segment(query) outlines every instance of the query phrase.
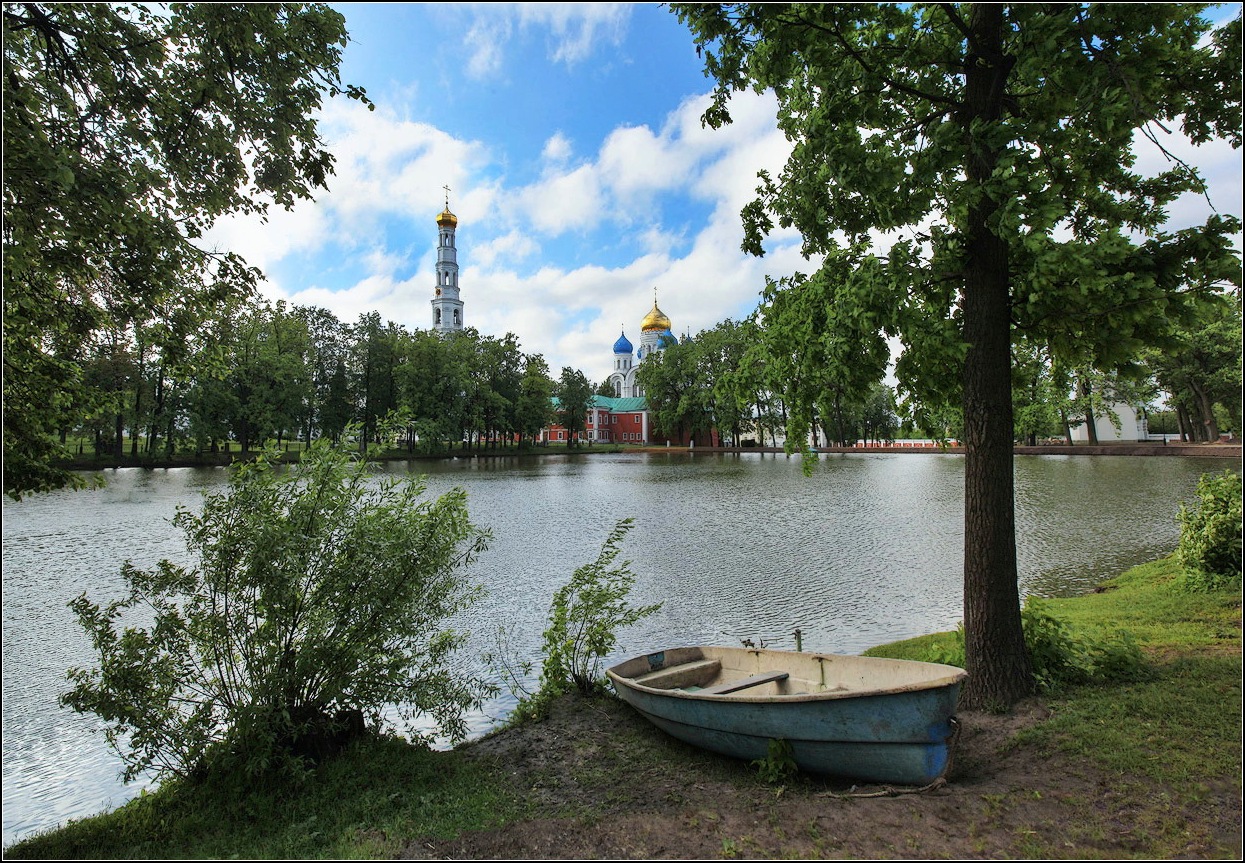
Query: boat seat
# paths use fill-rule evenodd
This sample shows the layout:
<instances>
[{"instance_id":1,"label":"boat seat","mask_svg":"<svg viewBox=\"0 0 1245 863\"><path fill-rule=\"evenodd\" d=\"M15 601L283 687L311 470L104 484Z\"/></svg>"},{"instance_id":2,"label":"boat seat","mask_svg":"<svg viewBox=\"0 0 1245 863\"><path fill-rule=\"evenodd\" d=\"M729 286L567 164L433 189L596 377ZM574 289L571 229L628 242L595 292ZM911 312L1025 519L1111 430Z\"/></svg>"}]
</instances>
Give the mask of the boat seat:
<instances>
[{"instance_id":1,"label":"boat seat","mask_svg":"<svg viewBox=\"0 0 1245 863\"><path fill-rule=\"evenodd\" d=\"M789 673L784 671L769 671L746 678L702 689L699 694L705 694L716 695L727 694L773 682L777 682L785 680L789 677Z\"/></svg>"},{"instance_id":2,"label":"boat seat","mask_svg":"<svg viewBox=\"0 0 1245 863\"><path fill-rule=\"evenodd\" d=\"M634 678L634 682L644 686L662 689L680 688L698 684L712 679L720 672L720 661L715 659L703 659L667 667L649 672Z\"/></svg>"}]
</instances>

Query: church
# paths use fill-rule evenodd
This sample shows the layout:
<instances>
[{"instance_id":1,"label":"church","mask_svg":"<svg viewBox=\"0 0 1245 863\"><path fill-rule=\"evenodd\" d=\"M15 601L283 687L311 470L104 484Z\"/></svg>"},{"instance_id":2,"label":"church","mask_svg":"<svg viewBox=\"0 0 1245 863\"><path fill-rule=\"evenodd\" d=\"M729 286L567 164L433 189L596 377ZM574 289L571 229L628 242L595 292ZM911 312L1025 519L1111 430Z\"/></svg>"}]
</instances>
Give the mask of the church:
<instances>
[{"instance_id":1,"label":"church","mask_svg":"<svg viewBox=\"0 0 1245 863\"><path fill-rule=\"evenodd\" d=\"M636 350L625 334L625 327L613 346L613 369L607 381L616 394L612 397L599 395L593 396L582 439L587 444L621 443L626 444L649 444L669 441L664 437L656 441L652 428L647 400L637 379L638 370L645 359L658 355L667 345L677 341L671 330L670 319L658 308L655 288L653 308L641 321L640 347ZM547 443L566 442L567 429L560 425L554 425L542 432L541 441Z\"/></svg>"},{"instance_id":2,"label":"church","mask_svg":"<svg viewBox=\"0 0 1245 863\"><path fill-rule=\"evenodd\" d=\"M647 401L636 375L644 360L658 354L669 344L677 342L669 318L658 308L655 287L653 307L640 322L640 344L637 350L627 338L624 328L613 346L613 368L608 380L615 393L613 397L597 395L593 397L582 438L585 443L618 443L641 444L685 442L654 438ZM444 334L463 331L465 325L465 305L460 294L456 241L457 218L449 209L447 187L445 209L437 216L438 236L434 295L431 301L433 331ZM566 442L567 429L556 424L541 431L539 439L543 443Z\"/></svg>"},{"instance_id":3,"label":"church","mask_svg":"<svg viewBox=\"0 0 1245 863\"><path fill-rule=\"evenodd\" d=\"M614 358L613 369L608 381L614 389L615 397L643 397L642 387L637 382L636 375L641 363L645 358L661 351L667 344L677 340L671 330L670 319L658 308L655 287L653 309L641 321L641 344L637 351L625 335L625 327L613 347Z\"/></svg>"}]
</instances>

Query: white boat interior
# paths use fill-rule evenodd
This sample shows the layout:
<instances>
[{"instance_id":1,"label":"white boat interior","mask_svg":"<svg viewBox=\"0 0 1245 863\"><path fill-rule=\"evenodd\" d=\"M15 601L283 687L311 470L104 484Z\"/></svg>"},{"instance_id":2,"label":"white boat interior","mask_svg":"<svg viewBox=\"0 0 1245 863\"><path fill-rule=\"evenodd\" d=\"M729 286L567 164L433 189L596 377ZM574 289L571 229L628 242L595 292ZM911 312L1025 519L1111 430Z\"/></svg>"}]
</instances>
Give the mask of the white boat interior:
<instances>
[{"instance_id":1,"label":"white boat interior","mask_svg":"<svg viewBox=\"0 0 1245 863\"><path fill-rule=\"evenodd\" d=\"M742 699L771 699L830 698L909 691L947 685L966 676L962 669L938 664L856 656L709 646L676 648L636 657L609 670L622 683L678 696Z\"/></svg>"}]
</instances>

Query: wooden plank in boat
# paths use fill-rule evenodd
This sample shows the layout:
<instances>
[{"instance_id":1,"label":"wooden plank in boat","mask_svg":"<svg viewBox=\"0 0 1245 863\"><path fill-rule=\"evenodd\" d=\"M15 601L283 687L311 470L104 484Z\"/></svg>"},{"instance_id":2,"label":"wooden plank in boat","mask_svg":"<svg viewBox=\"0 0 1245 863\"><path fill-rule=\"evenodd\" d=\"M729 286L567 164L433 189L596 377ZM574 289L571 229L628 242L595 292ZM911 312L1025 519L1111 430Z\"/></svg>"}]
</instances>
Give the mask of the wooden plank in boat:
<instances>
[{"instance_id":1,"label":"wooden plank in boat","mask_svg":"<svg viewBox=\"0 0 1245 863\"><path fill-rule=\"evenodd\" d=\"M702 659L648 672L633 679L635 683L645 686L663 689L679 688L694 684L698 681L712 680L720 670L720 661L715 659Z\"/></svg>"},{"instance_id":2,"label":"wooden plank in boat","mask_svg":"<svg viewBox=\"0 0 1245 863\"><path fill-rule=\"evenodd\" d=\"M700 690L698 694L708 694L712 695L727 694L772 682L784 681L789 677L789 673L784 671L770 671L736 681L720 684Z\"/></svg>"}]
</instances>

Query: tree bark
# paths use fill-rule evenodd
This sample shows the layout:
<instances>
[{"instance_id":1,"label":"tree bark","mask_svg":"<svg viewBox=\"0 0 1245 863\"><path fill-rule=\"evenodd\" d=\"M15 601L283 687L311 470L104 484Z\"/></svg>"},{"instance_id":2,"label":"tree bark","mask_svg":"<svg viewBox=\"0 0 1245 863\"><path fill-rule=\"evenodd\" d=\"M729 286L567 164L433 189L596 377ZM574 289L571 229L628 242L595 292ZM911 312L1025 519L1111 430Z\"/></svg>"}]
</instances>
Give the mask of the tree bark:
<instances>
[{"instance_id":1,"label":"tree bark","mask_svg":"<svg viewBox=\"0 0 1245 863\"><path fill-rule=\"evenodd\" d=\"M1204 389L1197 380L1190 380L1190 387L1194 393L1199 410L1202 415L1202 423L1206 442L1217 442L1220 435L1213 409L1213 403Z\"/></svg>"},{"instance_id":2,"label":"tree bark","mask_svg":"<svg viewBox=\"0 0 1245 863\"><path fill-rule=\"evenodd\" d=\"M964 335L969 345L963 375L965 466L964 614L967 680L960 699L970 709L1005 709L1034 691L1031 663L1024 642L1020 613L1015 540L1009 260L1007 243L990 228L990 219L999 205L984 193L970 206L966 228L966 270L962 299ZM996 122L1001 116L1007 76L1014 61L1003 53L1004 6L992 4L973 4L969 20L969 55L966 62L964 127L968 153L966 168L968 183L983 187L988 183L1000 155L998 147L969 132L974 121Z\"/></svg>"},{"instance_id":3,"label":"tree bark","mask_svg":"<svg viewBox=\"0 0 1245 863\"><path fill-rule=\"evenodd\" d=\"M1091 445L1099 444L1096 428L1096 418L1093 409L1091 385L1086 381L1082 380L1077 387L1082 400L1083 410L1087 433L1087 442Z\"/></svg>"}]
</instances>

